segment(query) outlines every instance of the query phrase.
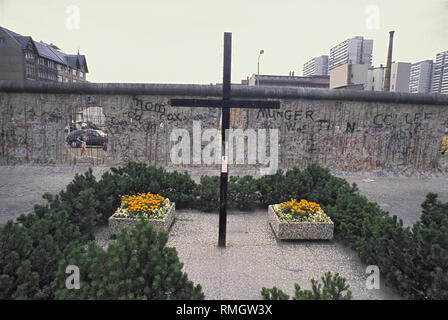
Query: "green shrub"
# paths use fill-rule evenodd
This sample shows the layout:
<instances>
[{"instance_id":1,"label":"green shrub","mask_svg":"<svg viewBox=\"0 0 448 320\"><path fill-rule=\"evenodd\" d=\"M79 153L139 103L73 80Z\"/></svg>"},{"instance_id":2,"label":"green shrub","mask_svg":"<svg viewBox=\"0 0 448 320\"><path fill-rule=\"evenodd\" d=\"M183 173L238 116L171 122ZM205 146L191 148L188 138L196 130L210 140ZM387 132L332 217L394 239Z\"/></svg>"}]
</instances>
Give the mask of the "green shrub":
<instances>
[{"instance_id":1,"label":"green shrub","mask_svg":"<svg viewBox=\"0 0 448 320\"><path fill-rule=\"evenodd\" d=\"M256 180L257 181L258 195L258 201L264 206L269 206L267 205L283 202L289 200L286 192L285 191L285 187L283 171L280 168L275 174L263 176Z\"/></svg>"},{"instance_id":2,"label":"green shrub","mask_svg":"<svg viewBox=\"0 0 448 320\"><path fill-rule=\"evenodd\" d=\"M336 232L339 238L354 249L358 249L358 242L363 239L364 235L363 230L364 219L368 216L377 213L378 208L376 204L368 202L368 200L363 196L349 192L347 190L341 192L334 205L326 207L326 212L330 217L334 223Z\"/></svg>"},{"instance_id":3,"label":"green shrub","mask_svg":"<svg viewBox=\"0 0 448 320\"><path fill-rule=\"evenodd\" d=\"M271 288L269 288L263 287L261 293L263 300L289 300L290 298L290 296L282 291L283 290L279 289L275 286Z\"/></svg>"},{"instance_id":4,"label":"green shrub","mask_svg":"<svg viewBox=\"0 0 448 320\"><path fill-rule=\"evenodd\" d=\"M340 191L339 196L334 205L327 207L327 213L331 218L335 225L335 232L339 238L357 252L364 263L371 265L377 265L381 271L381 273L387 282L405 296L409 295L410 289L414 280L410 275L412 267L413 254L414 247L412 239L412 234L409 228L404 228L401 220L397 221L396 217L391 217L376 204L368 201L365 197L353 192L345 186Z\"/></svg>"},{"instance_id":5,"label":"green shrub","mask_svg":"<svg viewBox=\"0 0 448 320\"><path fill-rule=\"evenodd\" d=\"M355 183L351 188L346 180L336 177L331 175L329 169L323 168L315 164L312 164L302 171L296 174L300 182L298 195L305 199L321 204L321 206L325 207L329 205L334 205L336 201L339 197L342 191L355 194L358 190Z\"/></svg>"},{"instance_id":6,"label":"green shrub","mask_svg":"<svg viewBox=\"0 0 448 320\"><path fill-rule=\"evenodd\" d=\"M196 184L187 172L182 174L177 172L168 173L162 168L158 168L141 163L129 162L125 167L111 168L111 172L105 173L97 184L95 191L100 202L106 204L99 209L102 221L106 222L108 218L120 204L119 195L124 194L134 194L142 192L158 193L176 202L176 208L189 208L193 207L206 212L219 210L219 177L213 177L205 176L201 178L200 184ZM290 198L305 199L318 202L324 206L335 203L340 188L344 187L356 192L356 187L350 188L348 183L343 179L331 176L328 170L313 164L303 171L297 168L293 168L284 173L281 169L273 175L265 176L256 179L248 175L241 177L230 176L228 187L228 203L230 207L246 210L259 205L267 205L289 200Z\"/></svg>"},{"instance_id":7,"label":"green shrub","mask_svg":"<svg viewBox=\"0 0 448 320\"><path fill-rule=\"evenodd\" d=\"M111 168L112 173L120 177L121 190L120 191L127 194L135 194L143 192L159 193L161 190L165 179L166 173L165 169L161 167L157 168L154 166L149 166L144 163L128 162L125 167Z\"/></svg>"},{"instance_id":8,"label":"green shrub","mask_svg":"<svg viewBox=\"0 0 448 320\"><path fill-rule=\"evenodd\" d=\"M414 252L414 248L412 240L412 234L408 228L403 228L401 223L386 214L381 216L382 215L367 215L363 222L363 237L358 240L357 245L357 250L362 261L368 264L377 265L387 283L397 289L402 295L407 295L410 288L410 284L413 280L409 273L412 268L412 260Z\"/></svg>"},{"instance_id":9,"label":"green shrub","mask_svg":"<svg viewBox=\"0 0 448 320\"><path fill-rule=\"evenodd\" d=\"M125 229L117 237L117 241L110 244L106 252L92 241L87 249L75 245L67 256L61 260L55 283L56 299L147 299L151 300L182 299L204 299L200 285L194 286L192 282L188 280L187 274L181 271L183 264L179 262L176 249L167 247L168 234L164 231L157 233L150 223L141 219L129 235ZM75 265L79 267L80 273L80 290L68 290L65 286L66 275L65 270L68 265Z\"/></svg>"},{"instance_id":10,"label":"green shrub","mask_svg":"<svg viewBox=\"0 0 448 320\"><path fill-rule=\"evenodd\" d=\"M303 174L301 170L296 167L286 171L282 179L283 189L285 201L289 201L292 198L299 200L307 198L307 194L308 192L307 187L303 181Z\"/></svg>"},{"instance_id":11,"label":"green shrub","mask_svg":"<svg viewBox=\"0 0 448 320\"><path fill-rule=\"evenodd\" d=\"M201 176L200 184L197 188L198 192L198 198L196 204L196 208L202 211L209 212L215 211L215 212L219 210L220 193L219 192L220 181L220 177L216 176Z\"/></svg>"},{"instance_id":12,"label":"green shrub","mask_svg":"<svg viewBox=\"0 0 448 320\"><path fill-rule=\"evenodd\" d=\"M171 201L176 203L176 208L190 208L194 206L196 200L197 192L197 186L188 173L179 173L175 171L171 173L166 173L165 178L161 185L162 187L160 191L161 195L170 199Z\"/></svg>"},{"instance_id":13,"label":"green shrub","mask_svg":"<svg viewBox=\"0 0 448 320\"><path fill-rule=\"evenodd\" d=\"M423 211L420 221L414 224L413 228L404 228L402 221L390 216L375 203L368 202L366 198L345 188L340 190L339 195L334 205L327 208L327 213L334 222L337 236L357 251L362 261L367 264L377 265L388 284L397 289L399 293L408 298L415 299L441 299L448 298L448 279L446 275L448 270L448 204L444 204L436 200L437 195L430 193L422 205Z\"/></svg>"},{"instance_id":14,"label":"green shrub","mask_svg":"<svg viewBox=\"0 0 448 320\"><path fill-rule=\"evenodd\" d=\"M187 173L179 173L176 171L171 173L167 172L162 168L158 168L141 163L129 162L126 166L118 168L111 168L111 172L105 172L97 185L96 192L99 200L105 205L100 208L101 219L104 223L111 216L120 205L120 200L119 196L125 194L133 194L150 192L161 195L170 199L171 201L176 203L176 208L187 208L194 207L197 194L197 185Z\"/></svg>"},{"instance_id":15,"label":"green shrub","mask_svg":"<svg viewBox=\"0 0 448 320\"><path fill-rule=\"evenodd\" d=\"M351 300L353 294L348 289L350 286L346 283L346 279L337 273L334 276L329 270L325 275L321 277L322 284L311 278L312 290L302 290L299 284L295 283L295 295L292 300ZM261 292L263 300L288 300L289 296L276 287L270 289L263 287Z\"/></svg>"},{"instance_id":16,"label":"green shrub","mask_svg":"<svg viewBox=\"0 0 448 320\"><path fill-rule=\"evenodd\" d=\"M36 214L23 215L17 219L17 224L10 221L0 229L0 299L54 299L54 293L51 287L57 268L58 261L62 258L66 246L74 242L79 242L82 238L78 228L70 222L69 215L64 211L56 211L44 206L35 206Z\"/></svg>"},{"instance_id":17,"label":"green shrub","mask_svg":"<svg viewBox=\"0 0 448 320\"><path fill-rule=\"evenodd\" d=\"M229 206L237 208L241 210L247 210L252 208L256 205L257 201L257 187L256 180L251 176L247 175L243 177L239 177L231 176L229 180L228 191Z\"/></svg>"},{"instance_id":18,"label":"green shrub","mask_svg":"<svg viewBox=\"0 0 448 320\"><path fill-rule=\"evenodd\" d=\"M119 174L107 172L102 175L102 179L98 182L96 191L97 197L102 206L99 208L100 220L103 223L107 223L108 219L115 211L121 204L121 200L118 195L126 194L128 193L124 177L123 179Z\"/></svg>"},{"instance_id":19,"label":"green shrub","mask_svg":"<svg viewBox=\"0 0 448 320\"><path fill-rule=\"evenodd\" d=\"M80 232L84 235L88 235L92 240L93 236L93 229L100 220L101 219L100 206L100 201L98 201L96 191L98 189L96 180L92 173L92 169L91 168L83 175L76 174L73 181L67 185L66 190L61 191L58 195L54 196L46 192L43 197L46 199L51 209L58 211L65 211L68 213L70 222L79 227Z\"/></svg>"},{"instance_id":20,"label":"green shrub","mask_svg":"<svg viewBox=\"0 0 448 320\"><path fill-rule=\"evenodd\" d=\"M109 216L113 213L119 204L118 195L129 192L141 192L139 186L140 182L146 190L164 190L168 193L182 205L194 199L194 195L189 192L188 197L183 196L194 183L188 176L176 173L167 173L163 170L134 163L130 163L124 168L112 168L110 173L104 174L101 180L97 182L90 169L83 175L77 174L72 182L62 191L57 195L43 194L48 203L46 206L36 205L33 214L23 215L17 219L17 223L9 222L4 226L0 228L0 260L0 299L55 299L55 288L53 283L58 266L58 262L67 257L68 251L72 252L81 251L86 241L93 238L93 229L100 221L105 222ZM176 293L169 294L174 298L186 298L188 294L187 290L188 286L184 280L186 276L174 272L172 280L186 285ZM167 255L164 261L176 263L177 256L170 258L173 254L166 249ZM196 287L191 295L192 298L199 297ZM169 266L167 270L173 270L179 267ZM138 177L142 180L134 182ZM169 188L170 184L176 188Z\"/></svg>"},{"instance_id":21,"label":"green shrub","mask_svg":"<svg viewBox=\"0 0 448 320\"><path fill-rule=\"evenodd\" d=\"M422 205L423 211L420 221L413 225L413 237L415 249L415 258L413 262L414 277L419 280L414 286L414 291L423 298L430 299L439 299L444 300L448 299L448 203L443 203L437 200L437 195L433 193L429 193Z\"/></svg>"}]
</instances>

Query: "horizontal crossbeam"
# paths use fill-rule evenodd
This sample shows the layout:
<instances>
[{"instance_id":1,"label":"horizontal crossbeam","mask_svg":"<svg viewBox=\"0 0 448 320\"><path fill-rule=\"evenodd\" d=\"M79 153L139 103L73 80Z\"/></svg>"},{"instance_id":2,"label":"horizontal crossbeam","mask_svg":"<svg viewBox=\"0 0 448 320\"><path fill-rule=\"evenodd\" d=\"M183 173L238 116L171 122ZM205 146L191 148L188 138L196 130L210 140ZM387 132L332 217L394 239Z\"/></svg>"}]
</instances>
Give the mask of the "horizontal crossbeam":
<instances>
[{"instance_id":1,"label":"horizontal crossbeam","mask_svg":"<svg viewBox=\"0 0 448 320\"><path fill-rule=\"evenodd\" d=\"M262 109L266 108L279 109L280 107L280 101L243 100L229 100L227 101L215 99L171 99L170 105L177 107L205 107L228 108L257 108Z\"/></svg>"}]
</instances>

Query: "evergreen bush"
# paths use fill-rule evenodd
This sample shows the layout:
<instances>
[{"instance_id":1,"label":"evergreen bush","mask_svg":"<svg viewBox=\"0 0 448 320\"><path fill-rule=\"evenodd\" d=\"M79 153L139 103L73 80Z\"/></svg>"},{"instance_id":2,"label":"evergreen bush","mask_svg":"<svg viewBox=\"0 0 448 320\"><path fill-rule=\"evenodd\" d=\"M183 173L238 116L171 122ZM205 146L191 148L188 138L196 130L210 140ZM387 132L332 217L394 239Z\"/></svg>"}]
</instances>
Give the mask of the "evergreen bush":
<instances>
[{"instance_id":1,"label":"evergreen bush","mask_svg":"<svg viewBox=\"0 0 448 320\"><path fill-rule=\"evenodd\" d=\"M198 197L196 204L196 208L202 211L209 212L213 212L211 211L217 212L219 209L220 192L219 194L220 177L216 176L201 176L199 186L197 187Z\"/></svg>"},{"instance_id":2,"label":"evergreen bush","mask_svg":"<svg viewBox=\"0 0 448 320\"><path fill-rule=\"evenodd\" d=\"M228 189L228 195L229 203L231 207L235 207L241 210L248 210L252 208L256 205L257 201L257 187L256 180L252 176L248 176L240 177L231 176L229 180Z\"/></svg>"},{"instance_id":3,"label":"evergreen bush","mask_svg":"<svg viewBox=\"0 0 448 320\"><path fill-rule=\"evenodd\" d=\"M258 200L262 205L266 207L271 204L283 202L289 200L288 195L285 191L284 175L282 170L280 168L275 174L271 175L266 175L261 177L256 180L258 191Z\"/></svg>"},{"instance_id":4,"label":"evergreen bush","mask_svg":"<svg viewBox=\"0 0 448 320\"><path fill-rule=\"evenodd\" d=\"M171 173L166 173L166 177L163 184L159 194L170 199L170 201L176 203L176 208L189 208L194 207L197 195L197 186L188 173L179 173L175 171Z\"/></svg>"},{"instance_id":5,"label":"evergreen bush","mask_svg":"<svg viewBox=\"0 0 448 320\"><path fill-rule=\"evenodd\" d=\"M299 284L295 283L295 295L292 300L351 300L353 294L348 289L350 286L346 283L346 279L337 273L334 275L329 271L321 277L321 283L314 279L311 278L312 290L302 290ZM261 293L263 300L287 300L291 297L275 286L272 288L267 288L263 287Z\"/></svg>"},{"instance_id":6,"label":"evergreen bush","mask_svg":"<svg viewBox=\"0 0 448 320\"><path fill-rule=\"evenodd\" d=\"M179 262L176 249L166 246L168 235L167 231L156 232L151 224L141 218L130 234L124 229L117 237L117 241L110 244L106 251L92 241L87 248L73 246L68 254L61 260L54 284L57 299L138 299L161 300L178 300L205 299L200 285L195 286L188 278L187 274L182 272L183 264ZM68 290L65 286L66 275L65 270L68 265L75 265L79 267L80 273L80 290Z\"/></svg>"},{"instance_id":7,"label":"evergreen bush","mask_svg":"<svg viewBox=\"0 0 448 320\"><path fill-rule=\"evenodd\" d=\"M150 192L154 194L159 194L170 199L170 201L176 203L176 208L189 208L195 206L197 194L197 185L187 173L179 173L176 171L169 173L162 168L158 168L141 163L129 162L126 166L117 168L113 167L110 171L103 174L102 179L98 182L96 191L100 202L105 204L100 210L102 221L107 223L107 220L120 205L120 201L119 196L125 194L131 195L141 193Z\"/></svg>"},{"instance_id":8,"label":"evergreen bush","mask_svg":"<svg viewBox=\"0 0 448 320\"><path fill-rule=\"evenodd\" d=\"M44 206L35 206L35 214L23 215L17 219L17 224L10 221L0 229L0 299L54 299L54 293L51 287L59 260L63 257L65 248L72 243L80 243L82 237L77 226L70 222L69 216L66 211L57 211Z\"/></svg>"},{"instance_id":9,"label":"evergreen bush","mask_svg":"<svg viewBox=\"0 0 448 320\"><path fill-rule=\"evenodd\" d=\"M412 263L413 278L418 279L418 283L415 283L413 289L416 294L427 299L436 299L444 300L448 299L448 203L443 203L437 200L437 195L433 193L429 193L422 205L423 211L420 221L413 225L413 242L415 250L415 257Z\"/></svg>"},{"instance_id":10,"label":"evergreen bush","mask_svg":"<svg viewBox=\"0 0 448 320\"><path fill-rule=\"evenodd\" d=\"M43 197L47 200L49 207L53 210L60 211L62 210L68 213L70 222L77 226L83 235L88 235L92 240L93 236L93 229L100 220L101 219L100 206L100 202L97 198L96 189L97 191L97 183L91 168L83 175L76 174L73 181L67 185L66 190L59 192L59 194L54 196L46 192Z\"/></svg>"}]
</instances>

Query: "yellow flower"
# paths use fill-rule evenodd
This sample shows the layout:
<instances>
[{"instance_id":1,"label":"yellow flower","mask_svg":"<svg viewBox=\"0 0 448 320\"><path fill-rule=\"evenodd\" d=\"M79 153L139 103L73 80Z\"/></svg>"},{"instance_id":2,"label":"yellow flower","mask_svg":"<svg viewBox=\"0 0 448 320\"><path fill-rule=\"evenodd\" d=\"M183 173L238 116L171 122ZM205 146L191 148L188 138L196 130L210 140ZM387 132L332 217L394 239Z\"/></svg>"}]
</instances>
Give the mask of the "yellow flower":
<instances>
[{"instance_id":1,"label":"yellow flower","mask_svg":"<svg viewBox=\"0 0 448 320\"><path fill-rule=\"evenodd\" d=\"M166 205L169 205L169 201L165 198L159 195L148 192L146 193L140 193L136 195L120 195L121 200L121 206L122 210L127 210L128 213L132 214L136 214L140 215L143 214L147 216L156 213L160 209Z\"/></svg>"}]
</instances>

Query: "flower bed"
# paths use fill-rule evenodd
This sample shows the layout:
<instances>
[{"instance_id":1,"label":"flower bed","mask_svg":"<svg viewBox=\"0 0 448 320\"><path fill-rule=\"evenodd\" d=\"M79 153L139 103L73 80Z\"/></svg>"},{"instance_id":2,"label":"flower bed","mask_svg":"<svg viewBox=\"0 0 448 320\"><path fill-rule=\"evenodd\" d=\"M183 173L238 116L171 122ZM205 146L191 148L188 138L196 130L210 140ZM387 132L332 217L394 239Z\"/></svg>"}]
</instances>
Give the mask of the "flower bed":
<instances>
[{"instance_id":1,"label":"flower bed","mask_svg":"<svg viewBox=\"0 0 448 320\"><path fill-rule=\"evenodd\" d=\"M123 226L128 230L134 227L140 218L147 219L154 227L157 231L164 230L168 231L175 217L175 203L171 203L169 199L156 194L148 193L133 195L127 195L121 196L121 205L109 219L109 229L112 234L118 234Z\"/></svg>"},{"instance_id":2,"label":"flower bed","mask_svg":"<svg viewBox=\"0 0 448 320\"><path fill-rule=\"evenodd\" d=\"M268 209L268 219L275 234L280 240L305 239L313 240L322 239L332 239L333 237L334 224L317 203L311 202L304 200L299 201L292 199L289 201L278 204L270 205Z\"/></svg>"}]
</instances>

